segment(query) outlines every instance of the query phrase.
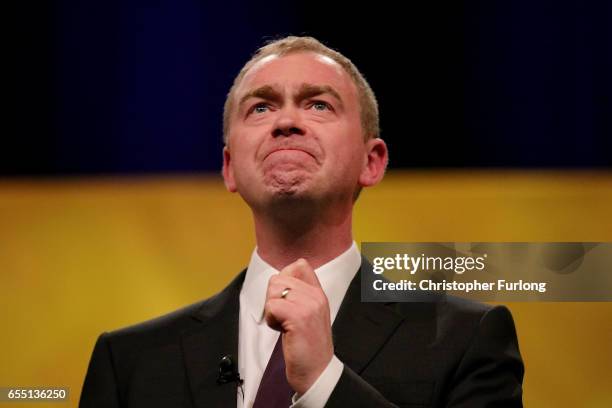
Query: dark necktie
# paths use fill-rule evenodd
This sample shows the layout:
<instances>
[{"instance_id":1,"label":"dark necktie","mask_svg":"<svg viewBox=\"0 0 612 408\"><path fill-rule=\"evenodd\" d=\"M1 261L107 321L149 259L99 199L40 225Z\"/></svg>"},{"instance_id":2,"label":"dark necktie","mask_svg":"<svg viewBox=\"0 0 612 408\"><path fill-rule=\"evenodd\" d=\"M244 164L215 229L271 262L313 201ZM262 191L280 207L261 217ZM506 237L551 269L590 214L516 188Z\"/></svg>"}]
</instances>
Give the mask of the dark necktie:
<instances>
[{"instance_id":1,"label":"dark necktie","mask_svg":"<svg viewBox=\"0 0 612 408\"><path fill-rule=\"evenodd\" d=\"M291 398L294 393L287 381L285 370L285 364L282 346L282 335L281 333L265 370L257 392L253 408L288 408L291 404Z\"/></svg>"}]
</instances>

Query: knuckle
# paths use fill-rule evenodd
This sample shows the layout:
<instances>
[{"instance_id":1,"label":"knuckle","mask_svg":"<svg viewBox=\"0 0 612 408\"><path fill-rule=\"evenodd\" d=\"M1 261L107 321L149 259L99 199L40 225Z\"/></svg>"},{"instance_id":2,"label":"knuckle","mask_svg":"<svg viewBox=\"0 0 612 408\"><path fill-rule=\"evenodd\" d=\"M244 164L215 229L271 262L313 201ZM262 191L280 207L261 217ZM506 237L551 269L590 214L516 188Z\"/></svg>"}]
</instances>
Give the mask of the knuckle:
<instances>
[{"instance_id":1,"label":"knuckle","mask_svg":"<svg viewBox=\"0 0 612 408\"><path fill-rule=\"evenodd\" d=\"M318 308L319 311L323 311L327 309L327 303L325 299L320 299L317 304Z\"/></svg>"},{"instance_id":2,"label":"knuckle","mask_svg":"<svg viewBox=\"0 0 612 408\"><path fill-rule=\"evenodd\" d=\"M317 303L319 306L323 306L327 304L328 302L328 300L325 294L322 290L318 290L316 293L315 297L314 297L317 302Z\"/></svg>"}]
</instances>

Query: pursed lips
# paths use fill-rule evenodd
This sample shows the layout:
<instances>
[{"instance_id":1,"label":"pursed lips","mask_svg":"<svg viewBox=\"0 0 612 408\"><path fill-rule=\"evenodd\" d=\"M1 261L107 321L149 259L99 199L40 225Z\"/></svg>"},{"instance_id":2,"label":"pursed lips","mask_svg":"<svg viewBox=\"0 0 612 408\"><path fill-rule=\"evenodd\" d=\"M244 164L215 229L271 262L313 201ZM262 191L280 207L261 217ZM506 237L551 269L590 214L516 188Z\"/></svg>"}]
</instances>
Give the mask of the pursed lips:
<instances>
[{"instance_id":1,"label":"pursed lips","mask_svg":"<svg viewBox=\"0 0 612 408\"><path fill-rule=\"evenodd\" d=\"M318 162L318 161L314 154L313 154L309 151L302 148L296 147L280 147L272 150L265 155L264 160L269 156L274 153L282 151L297 151L308 154L309 155Z\"/></svg>"}]
</instances>

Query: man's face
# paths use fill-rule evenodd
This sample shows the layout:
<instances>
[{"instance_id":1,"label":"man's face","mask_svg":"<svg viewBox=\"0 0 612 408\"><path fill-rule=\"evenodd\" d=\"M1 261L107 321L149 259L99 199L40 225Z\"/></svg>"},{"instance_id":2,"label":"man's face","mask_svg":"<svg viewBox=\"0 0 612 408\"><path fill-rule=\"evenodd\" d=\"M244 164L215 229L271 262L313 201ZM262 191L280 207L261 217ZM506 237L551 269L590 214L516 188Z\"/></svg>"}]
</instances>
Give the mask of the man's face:
<instances>
[{"instance_id":1,"label":"man's face","mask_svg":"<svg viewBox=\"0 0 612 408\"><path fill-rule=\"evenodd\" d=\"M263 208L274 201L292 199L337 200L352 196L360 183L360 175L367 163L367 154L361 126L358 92L350 77L338 64L328 57L309 52L292 54L280 57L274 55L264 58L251 68L236 89L230 119L228 145L224 150L223 175L228 191L238 191L249 205Z\"/></svg>"}]
</instances>

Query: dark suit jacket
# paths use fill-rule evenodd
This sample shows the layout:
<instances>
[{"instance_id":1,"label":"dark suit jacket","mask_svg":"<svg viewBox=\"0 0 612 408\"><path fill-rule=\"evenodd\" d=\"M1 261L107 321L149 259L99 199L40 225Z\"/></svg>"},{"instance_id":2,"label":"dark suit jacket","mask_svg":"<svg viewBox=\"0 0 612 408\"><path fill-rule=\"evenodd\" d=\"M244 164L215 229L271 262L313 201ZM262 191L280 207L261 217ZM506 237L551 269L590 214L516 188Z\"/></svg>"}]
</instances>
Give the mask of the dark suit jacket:
<instances>
[{"instance_id":1,"label":"dark suit jacket","mask_svg":"<svg viewBox=\"0 0 612 408\"><path fill-rule=\"evenodd\" d=\"M448 298L444 301L415 303L361 303L360 298L360 274L369 265L364 261L360 271L350 285L332 328L336 356L344 363L344 371L325 407L521 407L523 367L511 313L503 306L493 307L457 298ZM239 293L246 271L242 271L222 292L202 302L148 322L101 335L96 343L85 380L79 407L147 407L236 407L236 383L216 384L221 356L238 354Z\"/></svg>"}]
</instances>

